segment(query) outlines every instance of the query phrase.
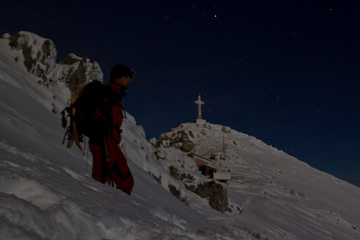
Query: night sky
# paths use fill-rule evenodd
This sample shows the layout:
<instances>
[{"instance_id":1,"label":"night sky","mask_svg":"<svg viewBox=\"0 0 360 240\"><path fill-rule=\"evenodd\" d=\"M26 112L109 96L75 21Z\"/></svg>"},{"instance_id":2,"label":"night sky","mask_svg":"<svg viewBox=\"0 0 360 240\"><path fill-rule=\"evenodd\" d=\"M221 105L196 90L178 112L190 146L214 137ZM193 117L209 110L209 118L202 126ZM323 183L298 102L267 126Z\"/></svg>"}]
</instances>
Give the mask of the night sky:
<instances>
[{"instance_id":1,"label":"night sky","mask_svg":"<svg viewBox=\"0 0 360 240\"><path fill-rule=\"evenodd\" d=\"M197 117L197 107L194 103L199 93L205 103L202 117L211 123L224 125L253 136L321 170L355 183L360 183L360 63L360 4L349 4L344 1L186 1L104 1L1 0L0 34L8 32L12 35L19 31L28 31L53 40L58 52L58 63L70 52L99 63L107 81L112 65L121 62L137 70L123 107L144 127L148 140L185 122L192 122Z\"/></svg>"}]
</instances>

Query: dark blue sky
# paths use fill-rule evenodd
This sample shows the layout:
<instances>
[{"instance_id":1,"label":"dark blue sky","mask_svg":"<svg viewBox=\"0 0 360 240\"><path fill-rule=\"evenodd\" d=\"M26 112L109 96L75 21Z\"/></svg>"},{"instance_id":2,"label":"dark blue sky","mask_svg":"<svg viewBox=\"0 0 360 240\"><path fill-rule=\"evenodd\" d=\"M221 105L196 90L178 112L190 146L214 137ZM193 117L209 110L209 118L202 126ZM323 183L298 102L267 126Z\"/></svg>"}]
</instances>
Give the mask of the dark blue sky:
<instances>
[{"instance_id":1,"label":"dark blue sky","mask_svg":"<svg viewBox=\"0 0 360 240\"><path fill-rule=\"evenodd\" d=\"M21 30L33 32L43 37L53 40L58 51L58 62L70 52L100 63L106 80L114 63L123 63L135 68L137 72L124 105L127 110L145 130L147 138L156 137L161 133L169 131L183 122L192 122L196 117L196 107L193 103L199 93L204 101L203 116L208 122L224 125L253 136L298 158L314 167L354 182L360 182L360 102L359 98L360 82L360 4L349 4L344 1L328 1L324 3L312 1L161 1L48 1L1 0L0 32L13 34Z\"/></svg>"}]
</instances>

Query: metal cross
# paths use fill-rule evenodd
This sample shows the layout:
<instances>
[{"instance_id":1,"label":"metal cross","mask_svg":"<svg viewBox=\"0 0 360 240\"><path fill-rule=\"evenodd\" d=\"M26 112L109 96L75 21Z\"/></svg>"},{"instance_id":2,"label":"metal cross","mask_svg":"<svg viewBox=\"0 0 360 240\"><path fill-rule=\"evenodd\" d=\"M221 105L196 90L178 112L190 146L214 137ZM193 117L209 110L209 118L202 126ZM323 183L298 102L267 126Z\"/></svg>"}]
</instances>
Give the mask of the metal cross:
<instances>
[{"instance_id":1,"label":"metal cross","mask_svg":"<svg viewBox=\"0 0 360 240\"><path fill-rule=\"evenodd\" d=\"M199 120L202 119L201 106L201 105L205 103L202 101L201 100L200 94L199 93L198 100L194 102L194 103L198 105L198 118Z\"/></svg>"}]
</instances>

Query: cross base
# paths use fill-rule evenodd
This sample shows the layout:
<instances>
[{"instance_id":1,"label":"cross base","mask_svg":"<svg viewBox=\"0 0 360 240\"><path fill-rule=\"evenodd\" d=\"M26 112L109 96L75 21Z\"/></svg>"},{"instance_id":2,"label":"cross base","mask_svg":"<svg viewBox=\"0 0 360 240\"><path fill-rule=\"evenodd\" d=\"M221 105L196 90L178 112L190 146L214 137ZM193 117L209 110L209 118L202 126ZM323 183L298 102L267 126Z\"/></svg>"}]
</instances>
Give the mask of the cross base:
<instances>
[{"instance_id":1,"label":"cross base","mask_svg":"<svg viewBox=\"0 0 360 240\"><path fill-rule=\"evenodd\" d=\"M205 124L206 122L206 120L204 119L196 119L195 122L197 124Z\"/></svg>"}]
</instances>

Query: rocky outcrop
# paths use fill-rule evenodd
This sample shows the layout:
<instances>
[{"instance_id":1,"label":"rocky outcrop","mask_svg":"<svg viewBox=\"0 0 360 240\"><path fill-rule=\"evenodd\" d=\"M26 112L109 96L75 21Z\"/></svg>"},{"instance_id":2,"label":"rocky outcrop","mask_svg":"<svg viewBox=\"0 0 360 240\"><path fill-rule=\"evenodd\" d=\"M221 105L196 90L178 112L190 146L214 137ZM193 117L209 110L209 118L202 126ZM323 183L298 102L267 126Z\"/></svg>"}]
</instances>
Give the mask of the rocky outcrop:
<instances>
[{"instance_id":1,"label":"rocky outcrop","mask_svg":"<svg viewBox=\"0 0 360 240\"><path fill-rule=\"evenodd\" d=\"M212 180L201 174L194 160L190 157L182 150L174 147L156 147L154 152L161 165L167 169L170 175L184 186L186 190L196 194L200 197L208 200L208 205L217 211L224 212L229 210L229 205L226 186L225 184ZM175 196L181 200L186 202L186 200L182 199L178 188L169 185L169 191ZM181 139L172 135L173 139Z\"/></svg>"},{"instance_id":2,"label":"rocky outcrop","mask_svg":"<svg viewBox=\"0 0 360 240\"><path fill-rule=\"evenodd\" d=\"M57 77L59 81L64 81L70 90L77 93L85 84L91 81L96 79L102 82L103 78L103 74L101 69L97 62L91 63L89 58L81 58L73 54L69 54L66 58L59 63L59 67L60 71L55 71L56 76L51 77Z\"/></svg>"},{"instance_id":3,"label":"rocky outcrop","mask_svg":"<svg viewBox=\"0 0 360 240\"><path fill-rule=\"evenodd\" d=\"M228 202L227 191L225 187L221 184L214 181L209 181L211 182L205 182L201 184L198 185L195 191L196 194L203 198L207 198L209 200L209 204L212 208L217 210L223 213L224 212L228 210Z\"/></svg>"},{"instance_id":4,"label":"rocky outcrop","mask_svg":"<svg viewBox=\"0 0 360 240\"><path fill-rule=\"evenodd\" d=\"M55 67L56 63L57 52L54 44L51 40L42 38L35 34L27 32L19 32L9 37L9 44L13 50L16 50L21 52L23 56L23 62L29 73L30 73L42 79L45 84L49 84L49 80L48 76Z\"/></svg>"},{"instance_id":5,"label":"rocky outcrop","mask_svg":"<svg viewBox=\"0 0 360 240\"><path fill-rule=\"evenodd\" d=\"M163 147L173 147L181 150L185 152L189 152L193 149L194 145L194 143L192 139L192 132L181 131L177 131L175 134L174 132L161 134L159 137L159 140L157 145Z\"/></svg>"},{"instance_id":6,"label":"rocky outcrop","mask_svg":"<svg viewBox=\"0 0 360 240\"><path fill-rule=\"evenodd\" d=\"M196 178L192 175L188 173L181 173L175 166L170 166L169 171L170 175L179 180L183 183L187 190L195 193L201 197L208 199L210 207L223 213L228 210L228 206L229 204L227 194L227 190L225 186L218 182L205 180L207 181L200 183L196 183ZM174 194L177 193L174 189L170 192L176 196L178 196Z\"/></svg>"},{"instance_id":7,"label":"rocky outcrop","mask_svg":"<svg viewBox=\"0 0 360 240\"><path fill-rule=\"evenodd\" d=\"M95 79L103 82L103 73L98 63L96 62L91 63L89 58L80 58L74 54L70 54L63 60L59 63L56 63L57 53L54 43L49 39L43 38L33 33L22 31L11 36L10 34L5 34L1 37L9 40L9 44L12 50L19 52L18 56L16 57L15 61L22 62L28 71L30 73L38 77L39 79L38 83L48 88L55 85L59 82L64 82L70 91L77 93L85 84Z\"/></svg>"}]
</instances>

